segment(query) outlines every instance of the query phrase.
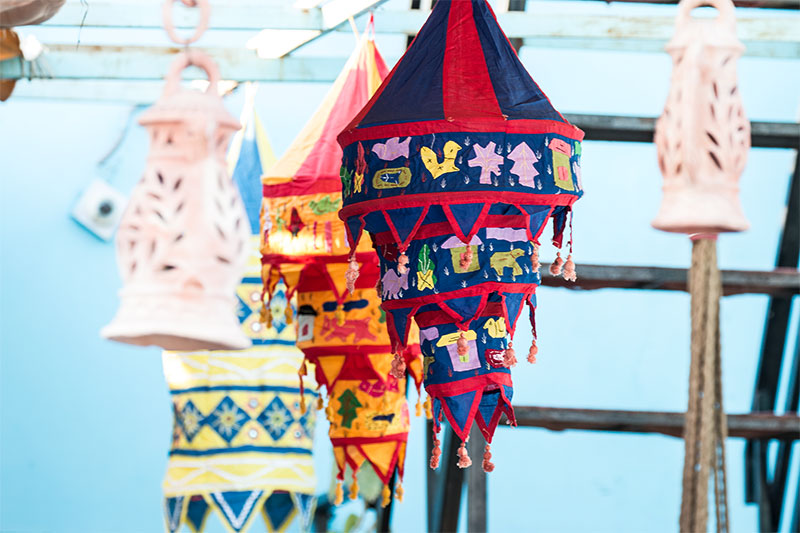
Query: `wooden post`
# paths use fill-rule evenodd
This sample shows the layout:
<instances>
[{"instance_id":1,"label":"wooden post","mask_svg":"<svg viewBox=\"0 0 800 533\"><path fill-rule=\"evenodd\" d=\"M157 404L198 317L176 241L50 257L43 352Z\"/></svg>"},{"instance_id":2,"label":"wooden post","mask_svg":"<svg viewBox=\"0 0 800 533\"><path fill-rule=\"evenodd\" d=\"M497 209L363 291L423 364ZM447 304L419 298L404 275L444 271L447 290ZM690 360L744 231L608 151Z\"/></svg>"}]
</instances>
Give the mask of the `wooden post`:
<instances>
[{"instance_id":1,"label":"wooden post","mask_svg":"<svg viewBox=\"0 0 800 533\"><path fill-rule=\"evenodd\" d=\"M468 452L474 464L466 469L467 477L467 532L472 533L482 533L487 531L487 476L481 465L485 444L483 436L477 424L473 424L468 444Z\"/></svg>"}]
</instances>

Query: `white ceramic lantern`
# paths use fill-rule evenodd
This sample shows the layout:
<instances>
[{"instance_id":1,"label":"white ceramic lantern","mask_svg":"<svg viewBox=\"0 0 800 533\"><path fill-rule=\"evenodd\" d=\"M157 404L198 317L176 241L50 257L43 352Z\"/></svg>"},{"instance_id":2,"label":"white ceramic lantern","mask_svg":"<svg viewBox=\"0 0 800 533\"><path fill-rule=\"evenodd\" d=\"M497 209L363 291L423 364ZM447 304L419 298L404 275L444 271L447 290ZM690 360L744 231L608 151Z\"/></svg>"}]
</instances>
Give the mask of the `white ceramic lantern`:
<instances>
[{"instance_id":1,"label":"white ceramic lantern","mask_svg":"<svg viewBox=\"0 0 800 533\"><path fill-rule=\"evenodd\" d=\"M145 173L134 192L117 234L117 258L124 285L120 293L120 305L116 317L101 333L106 338L136 345L157 345L169 350L188 351L202 349L243 349L251 344L241 330L235 311L235 290L245 268L250 230L246 213L237 188L227 173L225 157L230 135L241 126L226 110L217 92L218 72L216 65L208 56L196 51L186 51L172 64L162 96L155 105L142 114L139 122L149 130L151 145ZM205 93L180 88L180 73L190 64L206 70L210 83Z\"/></svg>"},{"instance_id":2,"label":"white ceramic lantern","mask_svg":"<svg viewBox=\"0 0 800 533\"><path fill-rule=\"evenodd\" d=\"M652 225L659 230L692 234L742 231L749 227L741 208L738 183L750 146L750 125L744 111L737 83L737 61L745 48L736 38L734 6L730 0L681 0L674 35L666 49L674 59L670 92L662 115L656 123L655 136L660 169L663 175L663 202ZM719 11L717 18L696 18L691 15L692 9L709 3Z\"/></svg>"}]
</instances>

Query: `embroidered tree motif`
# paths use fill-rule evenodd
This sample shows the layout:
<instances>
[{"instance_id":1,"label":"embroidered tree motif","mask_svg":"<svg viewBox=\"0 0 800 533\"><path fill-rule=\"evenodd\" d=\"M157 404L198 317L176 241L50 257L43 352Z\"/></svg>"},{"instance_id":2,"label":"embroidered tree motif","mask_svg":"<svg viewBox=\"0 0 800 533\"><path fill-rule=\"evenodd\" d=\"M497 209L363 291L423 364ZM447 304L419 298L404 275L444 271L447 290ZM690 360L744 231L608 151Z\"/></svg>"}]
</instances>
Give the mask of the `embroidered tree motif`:
<instances>
[{"instance_id":1,"label":"embroidered tree motif","mask_svg":"<svg viewBox=\"0 0 800 533\"><path fill-rule=\"evenodd\" d=\"M539 160L534 153L526 143L522 142L514 148L508 156L509 159L515 162L509 172L518 176L520 185L531 187L535 187L534 177L540 173L533 167Z\"/></svg>"},{"instance_id":2,"label":"embroidered tree motif","mask_svg":"<svg viewBox=\"0 0 800 533\"><path fill-rule=\"evenodd\" d=\"M479 183L484 184L492 184L491 174L500 175L500 165L504 162L503 157L495 153L496 145L494 142L489 142L484 148L476 143L474 146L475 157L467 162L470 167L480 167L481 171Z\"/></svg>"},{"instance_id":3,"label":"embroidered tree motif","mask_svg":"<svg viewBox=\"0 0 800 533\"><path fill-rule=\"evenodd\" d=\"M357 409L362 406L354 393L351 390L347 389L339 396L338 400L340 403L340 409L336 412L342 416L342 427L351 428L353 420L357 417Z\"/></svg>"},{"instance_id":4,"label":"embroidered tree motif","mask_svg":"<svg viewBox=\"0 0 800 533\"><path fill-rule=\"evenodd\" d=\"M417 284L419 290L433 289L437 281L434 271L435 265L431 258L431 250L428 244L424 244L419 253L418 258Z\"/></svg>"}]
</instances>

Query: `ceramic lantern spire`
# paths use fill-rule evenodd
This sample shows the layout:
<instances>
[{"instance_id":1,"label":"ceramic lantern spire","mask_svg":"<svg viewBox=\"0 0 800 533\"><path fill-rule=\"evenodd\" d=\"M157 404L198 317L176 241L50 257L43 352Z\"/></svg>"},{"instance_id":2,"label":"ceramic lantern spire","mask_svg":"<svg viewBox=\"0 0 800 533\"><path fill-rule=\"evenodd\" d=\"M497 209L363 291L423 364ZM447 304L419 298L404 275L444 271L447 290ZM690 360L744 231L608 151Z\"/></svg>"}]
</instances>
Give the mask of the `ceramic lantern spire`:
<instances>
[{"instance_id":1,"label":"ceramic lantern spire","mask_svg":"<svg viewBox=\"0 0 800 533\"><path fill-rule=\"evenodd\" d=\"M405 346L412 319L419 325L426 388L433 401L436 432L443 412L460 438L465 441L475 420L489 443L502 412L515 421L511 405L512 385L509 367L517 361L510 341L524 304L530 305L532 322L539 276L538 243L547 221L553 219L553 243L560 248L571 205L582 195L579 161L583 133L566 121L554 108L521 63L484 0L438 1L417 37L374 96L338 137L343 149L343 206L339 216L345 221L352 251L360 249L363 230L367 230L380 256L383 302L394 347L399 351ZM564 263L559 254L552 271L573 280L576 272L570 255ZM462 446L458 466L472 464ZM529 353L529 361L535 359L535 343ZM484 469L493 468L486 454ZM437 450L431 464L438 465Z\"/></svg>"},{"instance_id":2,"label":"ceramic lantern spire","mask_svg":"<svg viewBox=\"0 0 800 533\"><path fill-rule=\"evenodd\" d=\"M392 352L386 322L375 287L379 274L377 258L369 245L361 247L350 256L343 223L337 216L343 181L340 177L341 150L335 136L366 103L388 71L371 37L365 36L317 111L282 158L264 176L262 271L267 302L271 298L278 280L285 280L289 295L297 294L298 316L298 346L315 368L317 382L326 387L328 396L327 415L331 422L330 434L339 471L338 500L343 496L342 483L346 467L350 466L354 474L350 495L356 497L355 473L366 460L384 483L383 502L388 503L390 496L389 483L396 469L402 478L409 422L405 374L391 375ZM418 389L421 381L421 363L417 346L404 352L405 361L414 374ZM350 262L358 264L362 276L345 283L345 273ZM273 318L266 308L266 324ZM358 181L353 185L357 190L363 183Z\"/></svg>"}]
</instances>

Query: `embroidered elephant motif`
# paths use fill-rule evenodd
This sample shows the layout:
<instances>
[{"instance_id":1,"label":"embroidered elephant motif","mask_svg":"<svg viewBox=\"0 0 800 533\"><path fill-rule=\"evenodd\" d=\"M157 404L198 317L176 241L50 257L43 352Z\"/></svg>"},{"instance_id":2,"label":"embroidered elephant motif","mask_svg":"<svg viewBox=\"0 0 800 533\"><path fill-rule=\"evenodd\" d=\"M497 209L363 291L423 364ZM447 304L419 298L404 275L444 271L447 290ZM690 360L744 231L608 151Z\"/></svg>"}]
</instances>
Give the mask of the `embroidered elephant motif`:
<instances>
[{"instance_id":1,"label":"embroidered elephant motif","mask_svg":"<svg viewBox=\"0 0 800 533\"><path fill-rule=\"evenodd\" d=\"M515 276L523 274L522 268L518 264L516 259L525 254L524 250L515 248L507 252L495 252L490 259L490 265L497 273L498 276L503 275L505 268L512 268L512 275Z\"/></svg>"},{"instance_id":2,"label":"embroidered elephant motif","mask_svg":"<svg viewBox=\"0 0 800 533\"><path fill-rule=\"evenodd\" d=\"M408 289L408 271L404 274L400 275L393 270L388 270L381 280L382 294L383 299L395 299L399 298L399 291Z\"/></svg>"}]
</instances>

